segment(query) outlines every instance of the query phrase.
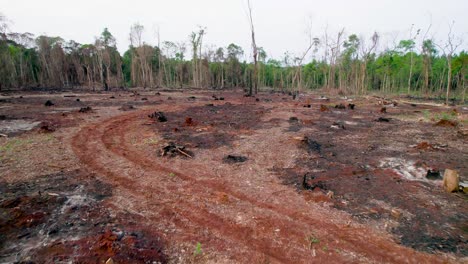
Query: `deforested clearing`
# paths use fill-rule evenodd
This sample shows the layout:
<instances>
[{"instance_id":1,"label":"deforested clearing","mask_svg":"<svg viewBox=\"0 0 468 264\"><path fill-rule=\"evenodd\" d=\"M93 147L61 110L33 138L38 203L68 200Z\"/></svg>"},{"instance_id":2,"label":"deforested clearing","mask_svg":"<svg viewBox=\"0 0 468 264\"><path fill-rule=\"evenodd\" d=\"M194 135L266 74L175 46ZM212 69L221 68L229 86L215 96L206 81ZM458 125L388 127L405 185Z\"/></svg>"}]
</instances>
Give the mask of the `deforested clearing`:
<instances>
[{"instance_id":1,"label":"deforested clearing","mask_svg":"<svg viewBox=\"0 0 468 264\"><path fill-rule=\"evenodd\" d=\"M288 8L272 0L267 6L258 1L242 1L244 24L221 19L182 33L176 24L163 24L162 28L181 35L180 41L167 41L158 24L152 28L136 22L126 34L129 45L123 49L116 43L125 41L115 25L130 18L139 21L132 13L146 14L142 7L123 17L117 7L111 15L102 14L118 33L114 37L106 27L93 43L83 44L58 37L14 32L15 26L6 16L0 15L0 263L443 263L464 263L468 261L468 108L465 99L468 63L463 36L456 28L460 21L445 23L443 38L438 38L432 23L421 27L411 24L390 41L389 34L372 30L363 34L310 22L300 49L278 56L276 43L265 43L265 10L275 13L284 7L285 17L268 17L289 24L287 32L279 25L274 34L286 38L295 28L287 17ZM163 11L178 17L179 22L190 21L185 9L164 9L163 0L157 8L147 0L147 7L163 17ZM190 9L210 18L219 18L220 14L195 1L198 5ZM235 13L230 0L216 5L217 9ZM236 28L242 26L246 37L235 44ZM224 25L223 39L210 39L211 34L220 38L216 24ZM35 22L20 15L19 27L28 21L32 29ZM362 9L352 22L364 21ZM80 37L78 25L68 36ZM408 5L396 1L389 9ZM102 21L90 13L89 21ZM225 47L212 45L227 40Z\"/></svg>"}]
</instances>

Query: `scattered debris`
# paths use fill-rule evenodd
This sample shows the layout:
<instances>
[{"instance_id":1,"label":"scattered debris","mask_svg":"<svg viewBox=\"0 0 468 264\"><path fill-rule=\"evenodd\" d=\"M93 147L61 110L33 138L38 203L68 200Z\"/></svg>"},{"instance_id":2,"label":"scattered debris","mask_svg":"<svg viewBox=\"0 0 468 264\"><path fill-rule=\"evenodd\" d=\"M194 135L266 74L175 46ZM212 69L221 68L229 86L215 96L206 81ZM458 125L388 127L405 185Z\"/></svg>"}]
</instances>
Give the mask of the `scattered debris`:
<instances>
[{"instance_id":1,"label":"scattered debris","mask_svg":"<svg viewBox=\"0 0 468 264\"><path fill-rule=\"evenodd\" d=\"M288 129L289 132L297 132L301 130L302 128L301 124L299 123L299 119L296 117L290 117L289 119L289 123L290 125Z\"/></svg>"},{"instance_id":2,"label":"scattered debris","mask_svg":"<svg viewBox=\"0 0 468 264\"><path fill-rule=\"evenodd\" d=\"M89 106L85 107L84 107L79 110L80 113L87 113L92 111L92 108Z\"/></svg>"},{"instance_id":3,"label":"scattered debris","mask_svg":"<svg viewBox=\"0 0 468 264\"><path fill-rule=\"evenodd\" d=\"M307 173L303 175L302 188L308 190L314 189L313 188L309 183L309 179L311 180L315 179L315 177L308 173Z\"/></svg>"},{"instance_id":4,"label":"scattered debris","mask_svg":"<svg viewBox=\"0 0 468 264\"><path fill-rule=\"evenodd\" d=\"M0 134L0 137L8 137L8 135L4 134Z\"/></svg>"},{"instance_id":5,"label":"scattered debris","mask_svg":"<svg viewBox=\"0 0 468 264\"><path fill-rule=\"evenodd\" d=\"M186 117L185 120L185 125L188 126L195 126L196 124L193 120L192 118L188 117Z\"/></svg>"},{"instance_id":6,"label":"scattered debris","mask_svg":"<svg viewBox=\"0 0 468 264\"><path fill-rule=\"evenodd\" d=\"M329 108L327 106L323 105L320 106L320 111L323 112L329 111Z\"/></svg>"},{"instance_id":7,"label":"scattered debris","mask_svg":"<svg viewBox=\"0 0 468 264\"><path fill-rule=\"evenodd\" d=\"M124 111L128 111L135 110L135 107L132 105L124 105L120 108L119 109L119 110Z\"/></svg>"},{"instance_id":8,"label":"scattered debris","mask_svg":"<svg viewBox=\"0 0 468 264\"><path fill-rule=\"evenodd\" d=\"M164 146L161 150L161 156L165 156L169 154L169 155L173 157L178 154L181 155L191 158L192 158L192 154L191 156L186 150L185 146L177 145L175 143L171 142L168 145Z\"/></svg>"},{"instance_id":9,"label":"scattered debris","mask_svg":"<svg viewBox=\"0 0 468 264\"><path fill-rule=\"evenodd\" d=\"M444 188L447 192L451 193L455 191L458 191L459 187L459 176L457 171L449 169L446 169L444 175L443 180L443 184Z\"/></svg>"},{"instance_id":10,"label":"scattered debris","mask_svg":"<svg viewBox=\"0 0 468 264\"><path fill-rule=\"evenodd\" d=\"M460 182L459 185L459 191L464 192L462 193L468 194L468 182Z\"/></svg>"},{"instance_id":11,"label":"scattered debris","mask_svg":"<svg viewBox=\"0 0 468 264\"><path fill-rule=\"evenodd\" d=\"M338 122L334 122L331 127L331 128L336 129L344 129L344 130L346 129L343 122L341 121L336 121Z\"/></svg>"},{"instance_id":12,"label":"scattered debris","mask_svg":"<svg viewBox=\"0 0 468 264\"><path fill-rule=\"evenodd\" d=\"M441 119L440 121L435 124L435 126L446 127L457 127L458 125L459 124L455 121L453 121L445 119Z\"/></svg>"},{"instance_id":13,"label":"scattered debris","mask_svg":"<svg viewBox=\"0 0 468 264\"><path fill-rule=\"evenodd\" d=\"M247 161L248 159L248 158L244 156L233 155L229 155L225 157L224 156L223 161L226 163L231 163L229 164L236 163L242 163Z\"/></svg>"},{"instance_id":14,"label":"scattered debris","mask_svg":"<svg viewBox=\"0 0 468 264\"><path fill-rule=\"evenodd\" d=\"M380 117L376 120L374 121L378 122L390 122L390 119L388 118Z\"/></svg>"},{"instance_id":15,"label":"scattered debris","mask_svg":"<svg viewBox=\"0 0 468 264\"><path fill-rule=\"evenodd\" d=\"M421 150L425 150L427 151L432 150L436 150L436 148L432 145L429 143L424 141L424 142L419 143L415 148Z\"/></svg>"},{"instance_id":16,"label":"scattered debris","mask_svg":"<svg viewBox=\"0 0 468 264\"><path fill-rule=\"evenodd\" d=\"M394 219L398 220L399 218L400 220L401 214L400 210L396 209L393 208L391 211L391 215Z\"/></svg>"},{"instance_id":17,"label":"scattered debris","mask_svg":"<svg viewBox=\"0 0 468 264\"><path fill-rule=\"evenodd\" d=\"M335 105L335 108L338 109L346 109L346 106L344 104L340 103L339 105Z\"/></svg>"},{"instance_id":18,"label":"scattered debris","mask_svg":"<svg viewBox=\"0 0 468 264\"><path fill-rule=\"evenodd\" d=\"M383 101L379 101L379 105L383 105L388 106L395 107L399 104L395 101L389 102L384 100Z\"/></svg>"},{"instance_id":19,"label":"scattered debris","mask_svg":"<svg viewBox=\"0 0 468 264\"><path fill-rule=\"evenodd\" d=\"M317 181L315 175L314 177L311 173L307 173L303 175L302 188L305 190L313 190L317 188L318 188L321 190L326 190L328 189L323 181ZM333 193L332 191L332 195L333 197Z\"/></svg>"},{"instance_id":20,"label":"scattered debris","mask_svg":"<svg viewBox=\"0 0 468 264\"><path fill-rule=\"evenodd\" d=\"M163 112L154 112L153 114L149 115L150 118L155 119L159 122L167 122L167 118L164 114Z\"/></svg>"},{"instance_id":21,"label":"scattered debris","mask_svg":"<svg viewBox=\"0 0 468 264\"><path fill-rule=\"evenodd\" d=\"M457 133L458 137L463 138L468 138L468 128L463 128L459 130L458 131Z\"/></svg>"},{"instance_id":22,"label":"scattered debris","mask_svg":"<svg viewBox=\"0 0 468 264\"><path fill-rule=\"evenodd\" d=\"M55 105L51 100L47 100L45 103L45 106L48 107Z\"/></svg>"},{"instance_id":23,"label":"scattered debris","mask_svg":"<svg viewBox=\"0 0 468 264\"><path fill-rule=\"evenodd\" d=\"M51 133L56 131L56 128L51 124L47 122L43 122L40 127L40 131L38 132L43 133Z\"/></svg>"},{"instance_id":24,"label":"scattered debris","mask_svg":"<svg viewBox=\"0 0 468 264\"><path fill-rule=\"evenodd\" d=\"M442 178L441 174L439 170L428 170L427 173L426 178L430 180L441 180Z\"/></svg>"},{"instance_id":25,"label":"scattered debris","mask_svg":"<svg viewBox=\"0 0 468 264\"><path fill-rule=\"evenodd\" d=\"M312 139L311 139L307 136L302 139L303 144L304 142L308 152L309 153L315 152L320 153L321 151L321 144L320 144Z\"/></svg>"},{"instance_id":26,"label":"scattered debris","mask_svg":"<svg viewBox=\"0 0 468 264\"><path fill-rule=\"evenodd\" d=\"M387 113L387 108L386 107L382 107L380 111L380 113Z\"/></svg>"}]
</instances>

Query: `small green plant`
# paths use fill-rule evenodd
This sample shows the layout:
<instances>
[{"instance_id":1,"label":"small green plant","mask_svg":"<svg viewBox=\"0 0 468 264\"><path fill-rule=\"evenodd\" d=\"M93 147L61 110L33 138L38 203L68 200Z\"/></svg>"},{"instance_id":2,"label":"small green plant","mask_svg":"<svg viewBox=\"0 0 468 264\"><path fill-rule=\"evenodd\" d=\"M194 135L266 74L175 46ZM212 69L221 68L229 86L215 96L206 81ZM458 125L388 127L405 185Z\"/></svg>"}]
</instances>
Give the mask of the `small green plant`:
<instances>
[{"instance_id":1,"label":"small green plant","mask_svg":"<svg viewBox=\"0 0 468 264\"><path fill-rule=\"evenodd\" d=\"M441 112L440 114L436 115L436 119L439 120L452 120L456 119L456 112Z\"/></svg>"},{"instance_id":2,"label":"small green plant","mask_svg":"<svg viewBox=\"0 0 468 264\"><path fill-rule=\"evenodd\" d=\"M423 114L425 119L428 120L448 120L452 121L457 119L457 113L454 111L443 112L437 113L433 113L426 109L422 111Z\"/></svg>"},{"instance_id":3,"label":"small green plant","mask_svg":"<svg viewBox=\"0 0 468 264\"><path fill-rule=\"evenodd\" d=\"M430 111L426 109L427 110L423 110L423 114L425 119L428 120L429 120L433 117L432 116Z\"/></svg>"},{"instance_id":4,"label":"small green plant","mask_svg":"<svg viewBox=\"0 0 468 264\"><path fill-rule=\"evenodd\" d=\"M176 176L175 173L172 172L168 175L173 178L174 177Z\"/></svg>"},{"instance_id":5,"label":"small green plant","mask_svg":"<svg viewBox=\"0 0 468 264\"><path fill-rule=\"evenodd\" d=\"M323 251L328 251L328 247L327 246L323 246L322 250L323 248Z\"/></svg>"},{"instance_id":6,"label":"small green plant","mask_svg":"<svg viewBox=\"0 0 468 264\"><path fill-rule=\"evenodd\" d=\"M29 139L28 140L18 139L14 139L7 142L7 143L2 146L0 146L0 151L7 152L12 152L17 150L15 149L24 145L32 143L33 141Z\"/></svg>"},{"instance_id":7,"label":"small green plant","mask_svg":"<svg viewBox=\"0 0 468 264\"><path fill-rule=\"evenodd\" d=\"M202 254L203 253L202 250L202 245L199 241L196 245L195 249L193 253L194 256L197 256Z\"/></svg>"},{"instance_id":8,"label":"small green plant","mask_svg":"<svg viewBox=\"0 0 468 264\"><path fill-rule=\"evenodd\" d=\"M312 248L313 245L316 244L320 243L320 240L313 234L312 234L307 237L307 241L310 249L311 248Z\"/></svg>"}]
</instances>

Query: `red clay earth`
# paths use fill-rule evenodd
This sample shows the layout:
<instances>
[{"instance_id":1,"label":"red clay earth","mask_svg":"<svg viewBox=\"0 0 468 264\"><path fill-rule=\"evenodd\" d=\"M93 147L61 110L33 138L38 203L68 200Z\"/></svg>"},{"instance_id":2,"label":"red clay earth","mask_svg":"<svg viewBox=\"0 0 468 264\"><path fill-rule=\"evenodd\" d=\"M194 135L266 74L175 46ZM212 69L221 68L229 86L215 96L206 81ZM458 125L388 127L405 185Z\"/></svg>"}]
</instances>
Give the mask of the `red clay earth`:
<instances>
[{"instance_id":1,"label":"red clay earth","mask_svg":"<svg viewBox=\"0 0 468 264\"><path fill-rule=\"evenodd\" d=\"M75 92L7 92L0 97L0 133L9 135L0 139L0 262L37 263L75 262L80 263L103 263L111 258L116 263L425 263L466 262L468 256L467 235L468 225L466 193L444 193L440 174L447 168L458 170L462 180L467 180L466 107L447 107L433 103L405 98L356 97L351 99L336 97L324 98L319 94L301 94L296 100L284 93L262 93L255 97L243 97L242 91L157 90L139 90L135 92L117 91L107 93ZM162 148L173 146L173 155L161 156ZM168 121L148 117L160 111ZM453 119L440 122L435 117L448 115ZM48 100L55 105L47 107L43 104Z\"/></svg>"}]
</instances>

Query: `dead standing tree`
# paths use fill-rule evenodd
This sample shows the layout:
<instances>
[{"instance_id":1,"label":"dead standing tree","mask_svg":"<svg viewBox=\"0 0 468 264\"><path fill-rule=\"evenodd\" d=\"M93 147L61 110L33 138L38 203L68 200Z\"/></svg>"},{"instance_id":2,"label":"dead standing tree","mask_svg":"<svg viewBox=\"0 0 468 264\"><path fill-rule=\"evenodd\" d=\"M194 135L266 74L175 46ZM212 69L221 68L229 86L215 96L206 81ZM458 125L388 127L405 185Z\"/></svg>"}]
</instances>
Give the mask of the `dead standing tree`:
<instances>
[{"instance_id":1,"label":"dead standing tree","mask_svg":"<svg viewBox=\"0 0 468 264\"><path fill-rule=\"evenodd\" d=\"M449 30L447 38L447 42L443 45L438 45L441 50L446 58L447 62L448 69L447 76L446 99L447 106L449 102L449 98L452 85L452 58L456 51L461 45L463 43L462 39L456 39L455 35L453 33L453 27L455 23L454 20L449 26Z\"/></svg>"},{"instance_id":2,"label":"dead standing tree","mask_svg":"<svg viewBox=\"0 0 468 264\"><path fill-rule=\"evenodd\" d=\"M366 93L367 87L366 83L367 75L366 77L367 69L367 65L371 58L371 56L375 51L376 50L379 39L380 38L377 32L374 32L374 33L371 38L371 43L369 47L366 47L364 39L361 40L362 45L361 46L361 53L362 61L361 66L360 89L362 94Z\"/></svg>"},{"instance_id":3,"label":"dead standing tree","mask_svg":"<svg viewBox=\"0 0 468 264\"><path fill-rule=\"evenodd\" d=\"M432 27L432 22L431 22L428 27L422 39L421 49L422 53L423 61L424 83L423 88L423 93L427 95L429 87L429 83L430 77L432 55L435 53L435 49L433 44L433 40L427 37Z\"/></svg>"},{"instance_id":4,"label":"dead standing tree","mask_svg":"<svg viewBox=\"0 0 468 264\"><path fill-rule=\"evenodd\" d=\"M252 46L254 63L254 69L253 76L252 85L250 85L249 94L251 96L253 95L253 91L256 95L258 92L258 49L256 44L255 35L252 12L252 7L250 1L250 0L247 1L248 7L248 14L250 25L252 42Z\"/></svg>"},{"instance_id":5,"label":"dead standing tree","mask_svg":"<svg viewBox=\"0 0 468 264\"><path fill-rule=\"evenodd\" d=\"M336 40L336 42L332 43L328 43L330 47L325 47L330 49L330 64L328 77L329 79L327 83L328 84L328 88L336 88L335 82L336 80L336 67L337 61L341 53L341 47L342 47L344 43L343 38L345 29L343 28L342 30L338 32Z\"/></svg>"},{"instance_id":6,"label":"dead standing tree","mask_svg":"<svg viewBox=\"0 0 468 264\"><path fill-rule=\"evenodd\" d=\"M197 32L192 32L190 36L191 44L192 44L192 48L193 62L192 60L193 68L193 85L198 88L202 87L202 82L201 63L202 43L203 37L205 34L205 28L201 27L199 27L199 31Z\"/></svg>"},{"instance_id":7,"label":"dead standing tree","mask_svg":"<svg viewBox=\"0 0 468 264\"><path fill-rule=\"evenodd\" d=\"M313 47L318 45L319 41L318 38L313 38L312 35L312 21L310 20L307 30L307 34L309 42L307 47L305 51L302 55L301 57L296 60L296 68L294 76L292 80L292 83L293 87L296 86L298 94L302 89L302 68L303 62L307 55Z\"/></svg>"}]
</instances>

